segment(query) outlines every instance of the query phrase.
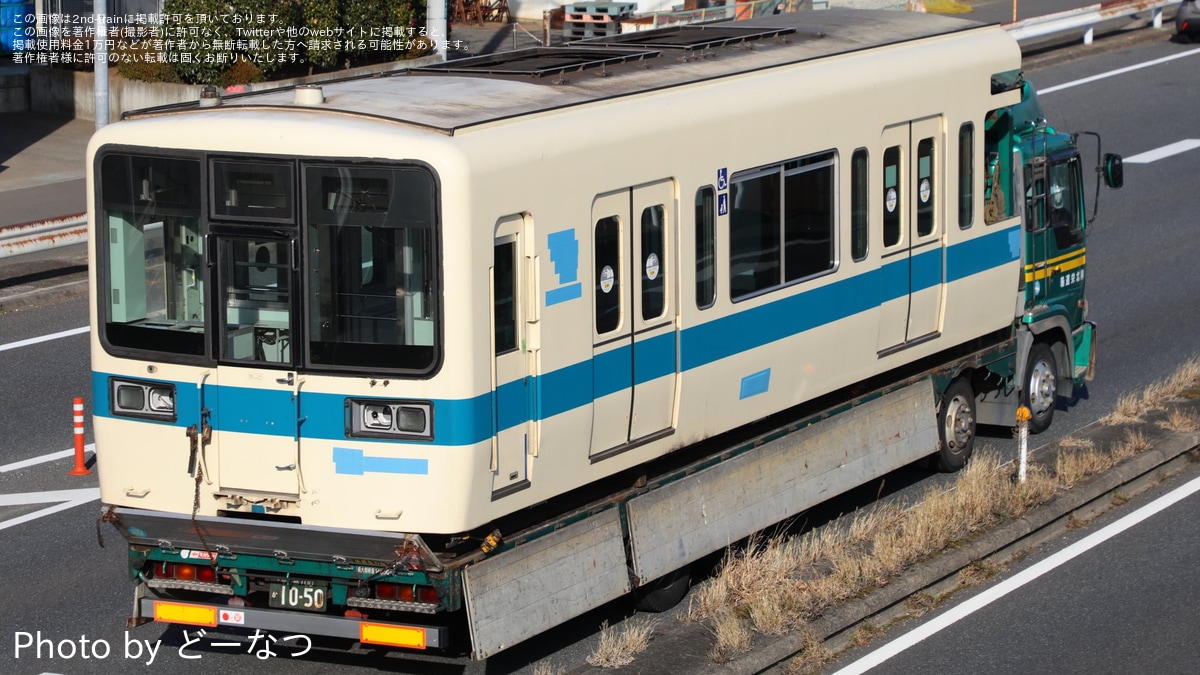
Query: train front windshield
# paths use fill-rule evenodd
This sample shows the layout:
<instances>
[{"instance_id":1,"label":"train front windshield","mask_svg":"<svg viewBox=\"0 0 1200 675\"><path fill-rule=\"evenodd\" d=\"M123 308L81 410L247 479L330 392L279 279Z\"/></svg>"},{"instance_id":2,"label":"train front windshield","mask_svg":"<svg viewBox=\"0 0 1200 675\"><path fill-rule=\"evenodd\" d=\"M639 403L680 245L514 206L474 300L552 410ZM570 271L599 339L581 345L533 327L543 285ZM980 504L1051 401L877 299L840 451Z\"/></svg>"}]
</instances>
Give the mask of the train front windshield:
<instances>
[{"instance_id":1,"label":"train front windshield","mask_svg":"<svg viewBox=\"0 0 1200 675\"><path fill-rule=\"evenodd\" d=\"M280 368L347 369L428 374L439 361L440 317L439 260L435 180L427 168L409 165L375 165L254 158L168 157L110 151L97 165L99 189L96 228L104 344L111 352L154 360L205 363L215 361Z\"/></svg>"}]
</instances>

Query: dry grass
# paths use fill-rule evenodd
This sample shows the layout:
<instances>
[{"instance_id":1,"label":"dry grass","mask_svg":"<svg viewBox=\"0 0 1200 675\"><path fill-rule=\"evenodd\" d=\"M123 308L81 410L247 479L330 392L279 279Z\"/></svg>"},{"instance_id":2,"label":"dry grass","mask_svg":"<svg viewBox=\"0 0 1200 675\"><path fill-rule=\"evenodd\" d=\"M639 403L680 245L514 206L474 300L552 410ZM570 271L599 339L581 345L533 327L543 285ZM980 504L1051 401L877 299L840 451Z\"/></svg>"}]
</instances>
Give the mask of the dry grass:
<instances>
[{"instance_id":1,"label":"dry grass","mask_svg":"<svg viewBox=\"0 0 1200 675\"><path fill-rule=\"evenodd\" d=\"M600 642L586 660L589 664L597 667L616 668L632 663L635 656L647 648L657 621L641 617L636 617L623 622L617 627L610 627L606 621L601 627Z\"/></svg>"},{"instance_id":2,"label":"dry grass","mask_svg":"<svg viewBox=\"0 0 1200 675\"><path fill-rule=\"evenodd\" d=\"M1015 480L1015 468L988 450L979 450L950 489L930 488L913 507L886 503L851 518L848 524L834 524L797 538L755 539L740 555L729 551L717 575L694 592L688 612L688 620L707 622L715 637L711 658L723 664L750 647L754 633L775 634L804 629L830 607L885 585L914 563L967 540L1054 498L1058 494L1151 446L1141 431L1129 430L1113 447L1100 449L1090 440L1067 437L1060 442L1053 472L1037 464L1030 466L1024 484ZM1142 393L1123 397L1105 423L1112 424L1140 420L1151 411L1164 409L1170 400L1191 393L1200 377L1199 357L1188 362L1172 376L1147 387ZM997 567L979 561L960 572L960 584L978 584L997 573ZM1194 414L1174 412L1164 424L1175 430L1196 430L1200 422ZM789 672L809 672L812 663L824 663L825 655L809 659L802 654L789 665ZM869 624L857 630L854 640L868 641L873 637ZM931 597L911 608L915 612L924 612L938 601ZM812 636L814 654L825 648L816 636Z\"/></svg>"},{"instance_id":3,"label":"dry grass","mask_svg":"<svg viewBox=\"0 0 1200 675\"><path fill-rule=\"evenodd\" d=\"M1193 412L1174 409L1169 413L1167 420L1160 423L1162 427L1170 431L1180 433L1188 433L1200 430L1200 418Z\"/></svg>"},{"instance_id":4,"label":"dry grass","mask_svg":"<svg viewBox=\"0 0 1200 675\"><path fill-rule=\"evenodd\" d=\"M565 669L560 666L544 661L542 661L535 664L532 670L532 675L565 675Z\"/></svg>"},{"instance_id":5,"label":"dry grass","mask_svg":"<svg viewBox=\"0 0 1200 675\"><path fill-rule=\"evenodd\" d=\"M722 663L749 646L751 633L776 634L800 628L831 606L888 583L910 565L938 551L957 544L1052 497L1058 486L1036 469L1024 485L1014 483L1012 466L1002 464L994 453L981 451L959 476L953 489L931 488L914 509L888 504L856 516L843 528L829 527L793 539L754 540L740 557L728 553L716 577L696 591L687 614L692 621L708 621L717 639L712 658Z\"/></svg>"},{"instance_id":6,"label":"dry grass","mask_svg":"<svg viewBox=\"0 0 1200 675\"><path fill-rule=\"evenodd\" d=\"M1196 382L1200 377L1200 357L1193 357L1168 377L1150 384L1140 393L1126 394L1120 398L1113 412L1101 420L1105 425L1113 425L1140 422L1150 412L1163 409L1169 400L1180 397L1195 388Z\"/></svg>"},{"instance_id":7,"label":"dry grass","mask_svg":"<svg viewBox=\"0 0 1200 675\"><path fill-rule=\"evenodd\" d=\"M810 630L802 633L801 652L789 662L785 672L789 675L808 675L820 672L823 666L835 657L834 652L828 648L817 634Z\"/></svg>"},{"instance_id":8,"label":"dry grass","mask_svg":"<svg viewBox=\"0 0 1200 675\"><path fill-rule=\"evenodd\" d=\"M727 663L736 654L748 650L751 643L752 633L747 622L737 616L733 608L725 608L711 618L711 625L715 638L715 642L710 653L710 658L716 663Z\"/></svg>"}]
</instances>

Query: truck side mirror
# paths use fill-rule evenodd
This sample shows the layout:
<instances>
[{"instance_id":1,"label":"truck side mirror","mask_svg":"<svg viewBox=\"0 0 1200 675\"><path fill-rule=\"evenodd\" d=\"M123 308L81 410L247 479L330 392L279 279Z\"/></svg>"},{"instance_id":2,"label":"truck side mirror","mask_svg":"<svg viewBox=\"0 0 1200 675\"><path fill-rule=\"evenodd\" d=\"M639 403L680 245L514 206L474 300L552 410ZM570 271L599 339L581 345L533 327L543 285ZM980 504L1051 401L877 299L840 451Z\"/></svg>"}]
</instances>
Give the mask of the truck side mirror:
<instances>
[{"instance_id":1,"label":"truck side mirror","mask_svg":"<svg viewBox=\"0 0 1200 675\"><path fill-rule=\"evenodd\" d=\"M1123 185L1123 161L1121 156L1113 153L1106 153L1103 158L1103 162L1102 171L1104 182L1109 189L1120 189Z\"/></svg>"}]
</instances>

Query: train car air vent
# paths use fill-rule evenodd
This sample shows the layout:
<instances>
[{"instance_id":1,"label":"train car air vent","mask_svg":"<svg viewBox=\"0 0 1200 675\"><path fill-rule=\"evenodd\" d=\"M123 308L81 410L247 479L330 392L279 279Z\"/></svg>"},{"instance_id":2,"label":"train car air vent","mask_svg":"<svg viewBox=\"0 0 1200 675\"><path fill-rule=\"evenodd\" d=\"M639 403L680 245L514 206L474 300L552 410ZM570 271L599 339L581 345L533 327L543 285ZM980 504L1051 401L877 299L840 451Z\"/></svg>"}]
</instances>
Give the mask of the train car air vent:
<instances>
[{"instance_id":1,"label":"train car air vent","mask_svg":"<svg viewBox=\"0 0 1200 675\"><path fill-rule=\"evenodd\" d=\"M780 37L796 33L796 28L771 28L719 25L683 25L651 30L626 33L611 36L591 38L571 42L570 46L634 47L667 50L681 50L690 51L707 49ZM820 35L806 36L813 39Z\"/></svg>"},{"instance_id":2,"label":"train car air vent","mask_svg":"<svg viewBox=\"0 0 1200 675\"><path fill-rule=\"evenodd\" d=\"M422 75L440 73L479 75L523 75L533 77L542 77L653 59L661 54L656 51L620 49L598 49L569 47L559 47L526 49L456 60L440 64L410 69L409 73Z\"/></svg>"}]
</instances>

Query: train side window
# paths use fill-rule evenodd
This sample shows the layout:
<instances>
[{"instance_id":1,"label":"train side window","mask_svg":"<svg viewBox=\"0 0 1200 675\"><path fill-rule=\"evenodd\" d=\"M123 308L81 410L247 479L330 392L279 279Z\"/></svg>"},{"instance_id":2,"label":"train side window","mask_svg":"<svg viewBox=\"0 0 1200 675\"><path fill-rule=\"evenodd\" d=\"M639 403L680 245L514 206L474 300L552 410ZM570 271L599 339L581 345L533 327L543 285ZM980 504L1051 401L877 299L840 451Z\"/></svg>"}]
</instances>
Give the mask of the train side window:
<instances>
[{"instance_id":1,"label":"train side window","mask_svg":"<svg viewBox=\"0 0 1200 675\"><path fill-rule=\"evenodd\" d=\"M600 219L596 224L594 237L596 286L595 291L595 321L597 334L604 334L617 329L621 321L621 296L620 277L621 247L620 219L614 215Z\"/></svg>"},{"instance_id":2,"label":"train side window","mask_svg":"<svg viewBox=\"0 0 1200 675\"><path fill-rule=\"evenodd\" d=\"M966 229L973 225L974 203L974 128L972 123L968 122L961 125L959 135L959 162L958 166L959 176L959 228Z\"/></svg>"},{"instance_id":3,"label":"train side window","mask_svg":"<svg viewBox=\"0 0 1200 675\"><path fill-rule=\"evenodd\" d=\"M885 247L890 247L899 243L901 238L901 214L903 210L902 187L899 183L901 172L900 162L901 154L899 146L891 146L884 151L883 168L884 207L883 228L883 243Z\"/></svg>"},{"instance_id":4,"label":"train side window","mask_svg":"<svg viewBox=\"0 0 1200 675\"><path fill-rule=\"evenodd\" d=\"M496 244L494 248L493 276L494 328L495 350L497 355L517 349L516 300L516 241L510 241Z\"/></svg>"},{"instance_id":5,"label":"train side window","mask_svg":"<svg viewBox=\"0 0 1200 675\"><path fill-rule=\"evenodd\" d=\"M868 151L864 148L859 148L853 152L851 163L851 251L852 259L857 262L866 258L869 246L869 160Z\"/></svg>"},{"instance_id":6,"label":"train side window","mask_svg":"<svg viewBox=\"0 0 1200 675\"><path fill-rule=\"evenodd\" d=\"M731 182L730 245L730 276L731 296L735 300L779 285L781 280L780 249L780 235L781 173L777 165L765 171L758 171L742 177L735 177Z\"/></svg>"},{"instance_id":7,"label":"train side window","mask_svg":"<svg viewBox=\"0 0 1200 675\"><path fill-rule=\"evenodd\" d=\"M664 275L667 269L665 247L665 212L662 205L655 205L643 209L641 216L641 253L643 260L641 291L641 308L642 320L646 321L658 318L666 311Z\"/></svg>"},{"instance_id":8,"label":"train side window","mask_svg":"<svg viewBox=\"0 0 1200 675\"><path fill-rule=\"evenodd\" d=\"M926 138L919 141L917 148L917 165L918 181L917 236L924 237L933 233L936 225L935 220L936 209L934 205L936 201L934 168L934 139Z\"/></svg>"},{"instance_id":9,"label":"train side window","mask_svg":"<svg viewBox=\"0 0 1200 675\"><path fill-rule=\"evenodd\" d=\"M715 193L712 186L704 186L697 191L695 203L696 269L696 304L699 309L705 309L714 305L716 299L715 234Z\"/></svg>"},{"instance_id":10,"label":"train side window","mask_svg":"<svg viewBox=\"0 0 1200 675\"><path fill-rule=\"evenodd\" d=\"M784 181L784 196L783 269L785 282L797 281L833 269L835 262L835 210L836 178L833 153L825 153L818 156L787 163Z\"/></svg>"}]
</instances>

